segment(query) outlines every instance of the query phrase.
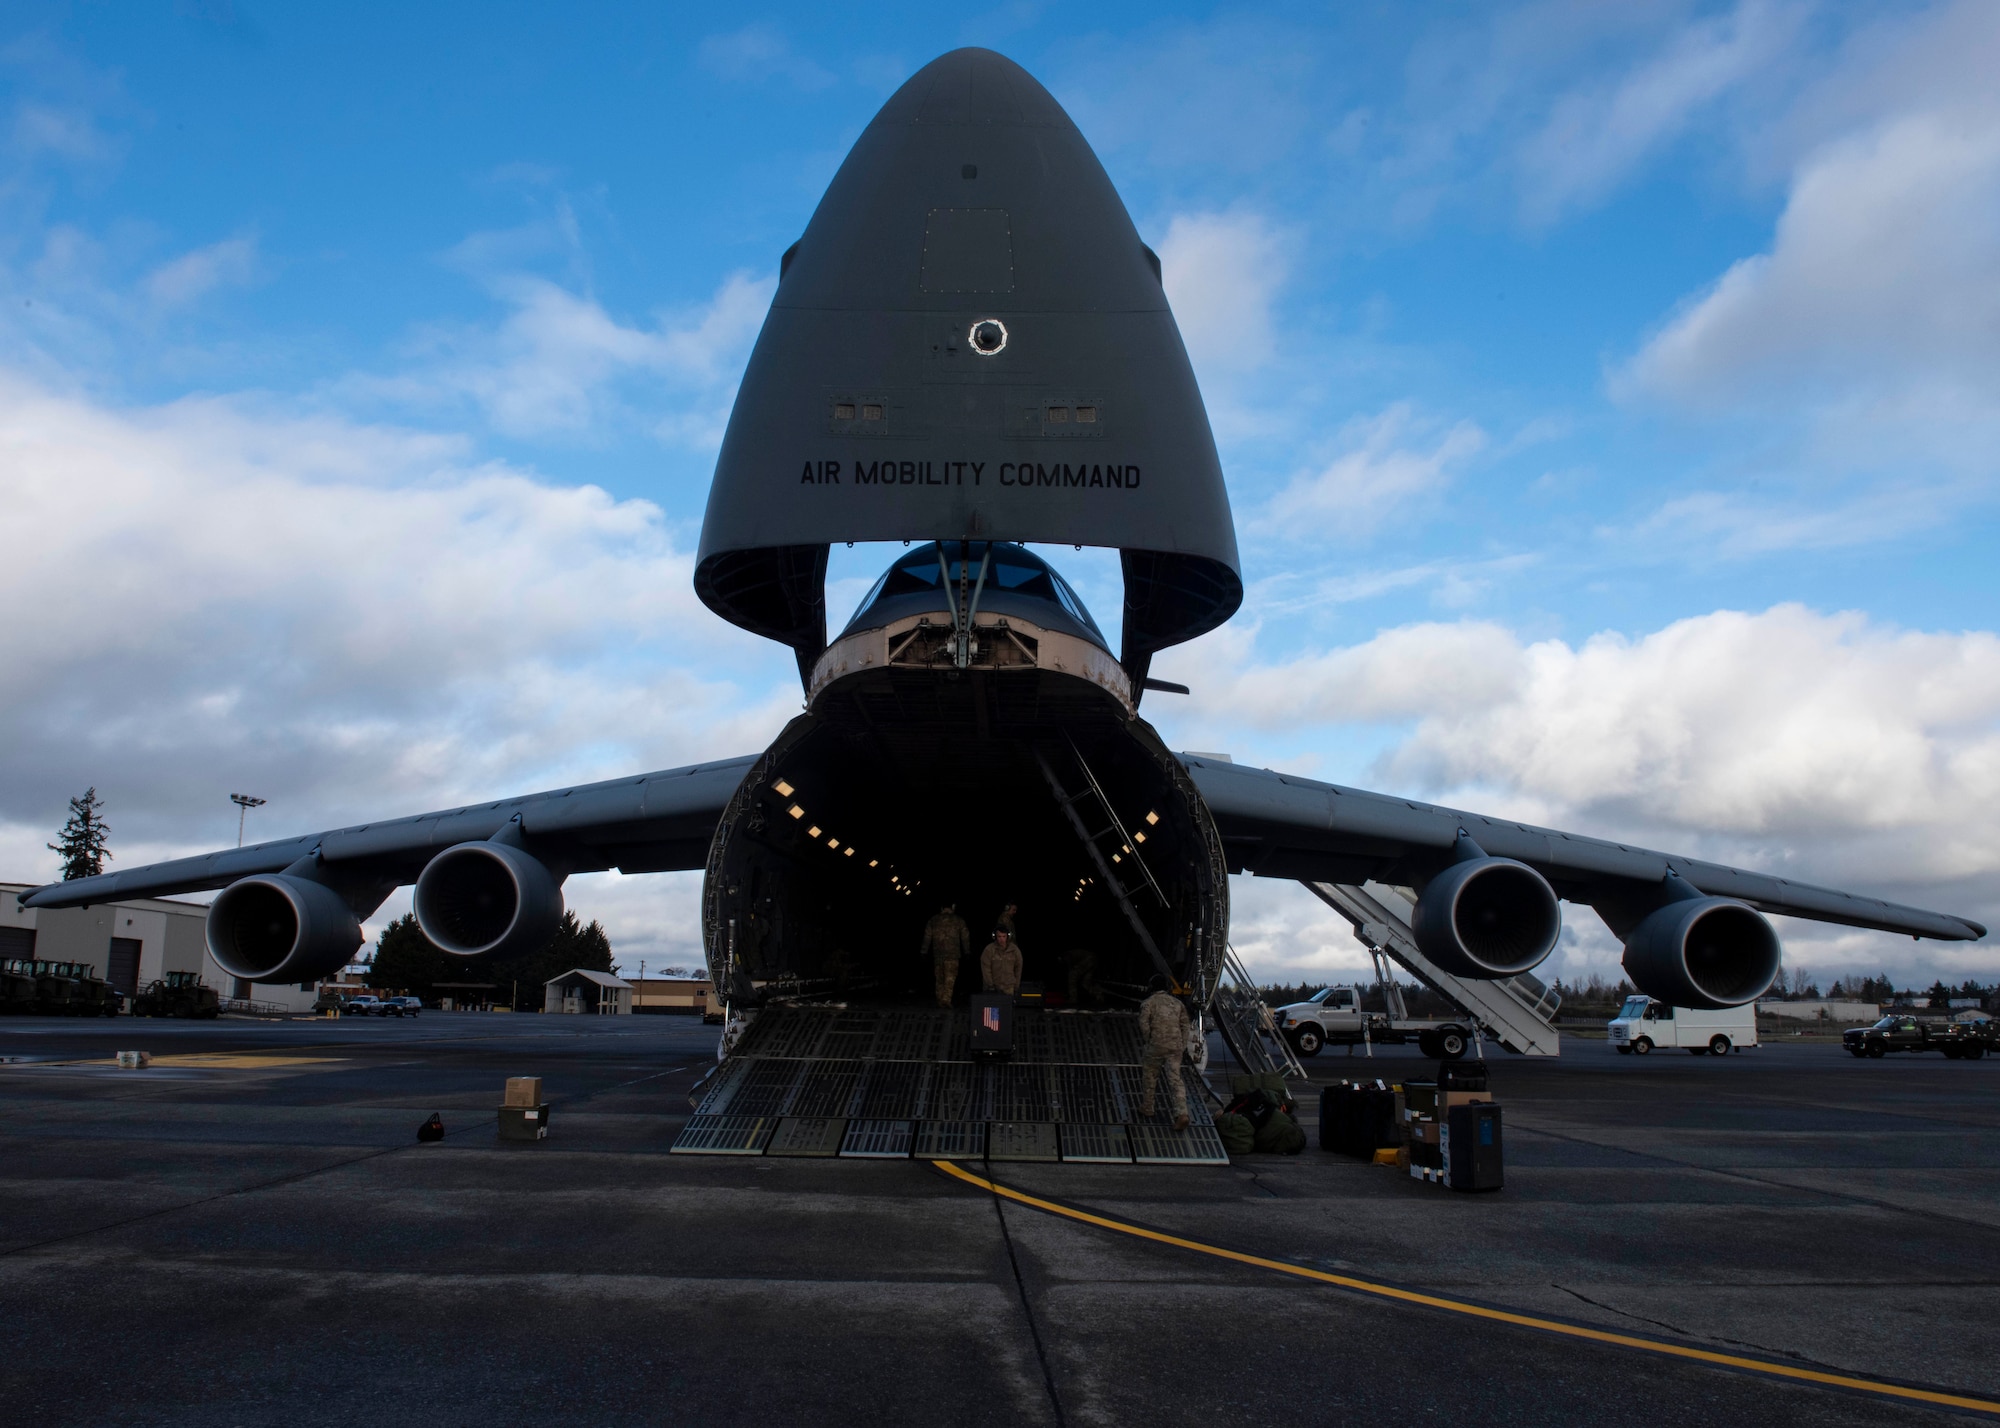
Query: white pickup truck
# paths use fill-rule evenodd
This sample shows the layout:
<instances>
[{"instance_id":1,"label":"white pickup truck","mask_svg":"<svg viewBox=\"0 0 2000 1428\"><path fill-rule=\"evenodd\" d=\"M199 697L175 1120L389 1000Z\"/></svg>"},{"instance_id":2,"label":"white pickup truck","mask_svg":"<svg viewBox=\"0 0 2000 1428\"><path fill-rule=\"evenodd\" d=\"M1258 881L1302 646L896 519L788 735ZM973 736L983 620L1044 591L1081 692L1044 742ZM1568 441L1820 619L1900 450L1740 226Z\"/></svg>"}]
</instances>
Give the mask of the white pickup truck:
<instances>
[{"instance_id":1,"label":"white pickup truck","mask_svg":"<svg viewBox=\"0 0 2000 1428\"><path fill-rule=\"evenodd\" d=\"M1327 987L1309 999L1274 1009L1273 1021L1301 1057L1315 1056L1325 1044L1357 1045L1362 1043L1401 1044L1414 1042L1425 1055L1447 1060L1463 1057L1472 1045L1470 1025L1459 1020L1410 1018L1395 987L1373 989L1373 998L1364 998L1363 989L1351 985Z\"/></svg>"},{"instance_id":2,"label":"white pickup truck","mask_svg":"<svg viewBox=\"0 0 2000 1428\"><path fill-rule=\"evenodd\" d=\"M1616 1016L1607 1023L1607 1040L1621 1054L1646 1055L1656 1048L1684 1048L1694 1054L1726 1055L1731 1050L1758 1045L1754 1004L1719 1010L1705 1010L1675 1007L1639 993L1629 996Z\"/></svg>"}]
</instances>

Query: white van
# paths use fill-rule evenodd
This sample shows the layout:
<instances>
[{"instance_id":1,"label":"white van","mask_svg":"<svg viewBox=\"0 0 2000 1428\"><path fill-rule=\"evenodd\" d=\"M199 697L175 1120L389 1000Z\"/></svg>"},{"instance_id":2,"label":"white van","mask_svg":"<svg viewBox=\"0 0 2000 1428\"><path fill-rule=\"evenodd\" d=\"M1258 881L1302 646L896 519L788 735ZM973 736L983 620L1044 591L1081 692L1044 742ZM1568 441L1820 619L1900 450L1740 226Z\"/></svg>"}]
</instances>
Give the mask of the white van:
<instances>
[{"instance_id":1,"label":"white van","mask_svg":"<svg viewBox=\"0 0 2000 1428\"><path fill-rule=\"evenodd\" d=\"M1731 1050L1757 1046L1755 1003L1721 1010L1704 1010L1676 1007L1636 993L1627 999L1615 1017L1607 1023L1608 1039L1620 1054L1648 1054L1655 1048L1681 1047L1694 1054L1726 1055Z\"/></svg>"}]
</instances>

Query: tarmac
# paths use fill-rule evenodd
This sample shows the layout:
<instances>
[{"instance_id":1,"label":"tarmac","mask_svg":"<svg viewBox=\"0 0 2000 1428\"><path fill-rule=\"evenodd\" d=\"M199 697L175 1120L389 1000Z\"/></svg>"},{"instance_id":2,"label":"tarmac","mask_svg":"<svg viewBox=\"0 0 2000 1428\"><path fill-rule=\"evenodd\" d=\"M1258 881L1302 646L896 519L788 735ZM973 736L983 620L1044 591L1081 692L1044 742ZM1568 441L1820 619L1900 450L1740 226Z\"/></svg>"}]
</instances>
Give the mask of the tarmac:
<instances>
[{"instance_id":1,"label":"tarmac","mask_svg":"<svg viewBox=\"0 0 2000 1428\"><path fill-rule=\"evenodd\" d=\"M1943 1422L1948 1411L1382 1298L1044 1212L915 1162L668 1156L696 1080L712 1066L717 1031L688 1018L427 1014L413 1021L0 1022L0 1421L28 1424L776 1423L1135 1424L1294 1422L1893 1424ZM1491 1055L1492 1089L1504 1107L1507 1187L1489 1195L1453 1194L1387 1169L1321 1153L1240 1159L1228 1168L999 1164L967 1168L1021 1193L1208 1246L1627 1336L2000 1400L2000 1062L1858 1061L1825 1044L1774 1044L1728 1057L1617 1057L1605 1043L1569 1038L1557 1062ZM506 1075L542 1075L553 1111L541 1144L499 1143L494 1111ZM1432 1064L1387 1047L1371 1059L1331 1051L1308 1063L1314 1078L1423 1075ZM448 1138L420 1146L414 1131L435 1110ZM143 1071L111 1064L120 1048L154 1052Z\"/></svg>"}]
</instances>

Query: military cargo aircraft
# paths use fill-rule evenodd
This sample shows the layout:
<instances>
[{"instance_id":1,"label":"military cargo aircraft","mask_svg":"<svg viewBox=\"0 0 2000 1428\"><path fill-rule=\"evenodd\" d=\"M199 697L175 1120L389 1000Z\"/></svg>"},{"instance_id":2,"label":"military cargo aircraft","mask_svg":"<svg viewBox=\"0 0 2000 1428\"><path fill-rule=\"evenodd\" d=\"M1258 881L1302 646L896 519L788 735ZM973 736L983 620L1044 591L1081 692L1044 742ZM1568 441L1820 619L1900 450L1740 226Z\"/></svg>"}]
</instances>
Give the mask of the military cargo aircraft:
<instances>
[{"instance_id":1,"label":"military cargo aircraft","mask_svg":"<svg viewBox=\"0 0 2000 1428\"><path fill-rule=\"evenodd\" d=\"M298 982L331 972L358 951L362 921L402 884L427 935L446 951L471 957L540 945L561 918L563 881L574 872L704 870L703 933L712 977L737 1006L871 988L919 995L914 957L925 917L950 900L975 914L1017 901L1040 920L1030 957L1089 947L1105 984L1136 986L1163 972L1201 1004L1214 993L1228 934L1230 873L1415 890L1415 935L1430 960L1464 978L1504 978L1536 966L1557 943L1561 899L1592 906L1624 944L1624 966L1641 992L1684 1007L1734 1007L1761 995L1780 966L1772 913L1947 940L1983 937L1979 923L1787 879L1169 750L1139 710L1146 693L1185 692L1149 677L1154 654L1221 625L1244 593L1222 466L1159 270L1097 158L1067 114L1029 74L999 54L970 48L939 57L900 87L856 142L799 240L781 256L780 282L743 379L713 476L694 581L715 614L794 650L807 705L762 753L295 837L45 886L22 896L42 908L219 888L207 929L216 963L247 981ZM1029 545L1116 548L1125 582L1117 648L1058 571ZM828 639L824 573L832 542L902 542L905 546L844 628Z\"/></svg>"}]
</instances>

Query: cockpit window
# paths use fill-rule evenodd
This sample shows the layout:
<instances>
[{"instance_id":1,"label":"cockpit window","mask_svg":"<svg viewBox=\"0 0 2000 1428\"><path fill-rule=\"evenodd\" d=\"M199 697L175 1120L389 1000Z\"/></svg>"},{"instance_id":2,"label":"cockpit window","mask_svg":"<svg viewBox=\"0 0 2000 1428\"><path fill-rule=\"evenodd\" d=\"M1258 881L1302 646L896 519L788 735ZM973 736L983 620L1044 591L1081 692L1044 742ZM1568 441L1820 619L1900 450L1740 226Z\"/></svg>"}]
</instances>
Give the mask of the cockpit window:
<instances>
[{"instance_id":1,"label":"cockpit window","mask_svg":"<svg viewBox=\"0 0 2000 1428\"><path fill-rule=\"evenodd\" d=\"M955 592L962 579L968 591L978 582L981 565L990 548L992 558L986 574L987 588L1055 602L1075 620L1103 639L1101 632L1077 594L1048 564L1021 546L1005 542L949 541L916 547L893 563L857 608L856 620L880 600L937 591L941 580L947 580Z\"/></svg>"}]
</instances>

